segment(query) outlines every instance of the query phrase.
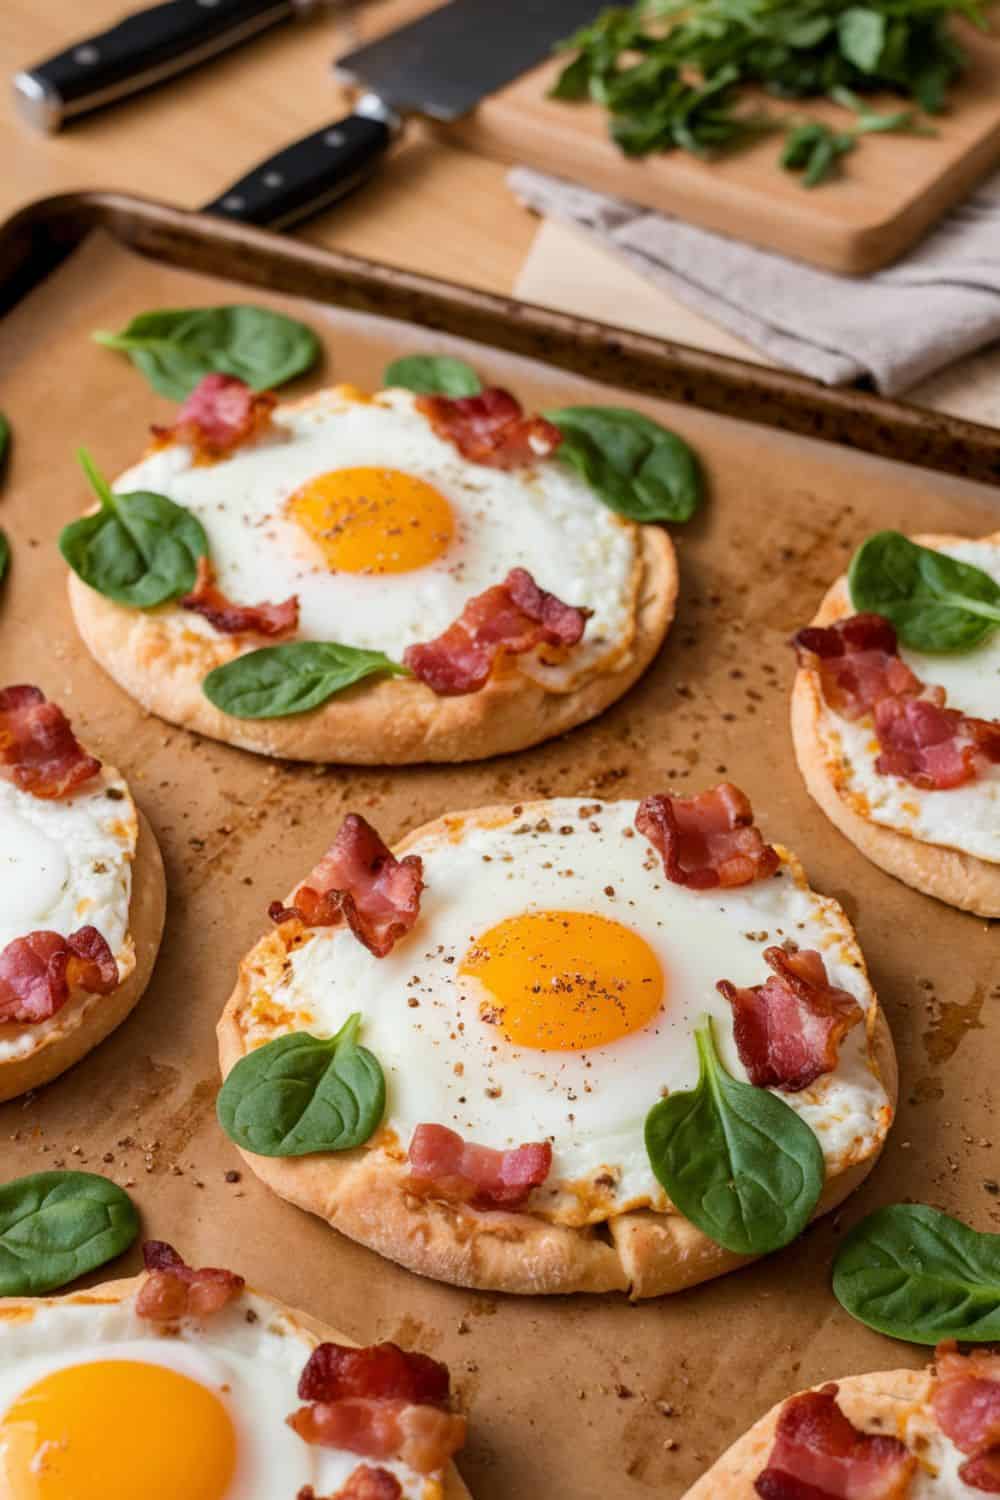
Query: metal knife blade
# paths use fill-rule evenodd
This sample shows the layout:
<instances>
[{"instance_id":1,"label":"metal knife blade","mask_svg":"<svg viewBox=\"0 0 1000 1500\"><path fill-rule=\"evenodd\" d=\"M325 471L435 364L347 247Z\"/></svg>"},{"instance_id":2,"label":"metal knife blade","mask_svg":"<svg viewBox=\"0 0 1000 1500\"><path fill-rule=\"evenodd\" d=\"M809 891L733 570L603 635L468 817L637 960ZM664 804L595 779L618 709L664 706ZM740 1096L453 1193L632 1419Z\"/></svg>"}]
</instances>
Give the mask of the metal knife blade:
<instances>
[{"instance_id":1,"label":"metal knife blade","mask_svg":"<svg viewBox=\"0 0 1000 1500\"><path fill-rule=\"evenodd\" d=\"M332 205L370 176L410 114L423 114L440 121L454 120L488 95L547 57L554 44L594 18L604 6L602 0L480 0L450 0L407 26L338 60L336 74L367 88L352 114L279 151L237 181L202 210L233 221L284 229Z\"/></svg>"}]
</instances>

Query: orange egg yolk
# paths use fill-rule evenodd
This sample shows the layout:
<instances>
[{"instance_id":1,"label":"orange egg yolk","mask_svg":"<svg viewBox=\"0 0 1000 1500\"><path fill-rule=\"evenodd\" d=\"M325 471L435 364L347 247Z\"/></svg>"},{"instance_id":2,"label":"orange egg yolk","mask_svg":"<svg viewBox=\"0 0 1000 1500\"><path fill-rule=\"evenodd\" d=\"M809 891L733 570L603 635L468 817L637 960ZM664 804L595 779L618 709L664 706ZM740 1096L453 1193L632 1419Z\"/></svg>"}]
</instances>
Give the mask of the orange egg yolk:
<instances>
[{"instance_id":1,"label":"orange egg yolk","mask_svg":"<svg viewBox=\"0 0 1000 1500\"><path fill-rule=\"evenodd\" d=\"M0 1422L0 1494L7 1500L170 1500L227 1500L236 1465L236 1438L230 1415L212 1391L172 1369L134 1361L110 1360L82 1364L56 1371L38 1381L15 1400Z\"/></svg>"},{"instance_id":2,"label":"orange egg yolk","mask_svg":"<svg viewBox=\"0 0 1000 1500\"><path fill-rule=\"evenodd\" d=\"M406 573L426 566L444 553L453 538L455 523L450 504L431 484L394 468L354 467L316 475L294 493L288 503L288 513L317 545L331 571L379 574Z\"/></svg>"},{"instance_id":3,"label":"orange egg yolk","mask_svg":"<svg viewBox=\"0 0 1000 1500\"><path fill-rule=\"evenodd\" d=\"M592 913L554 910L521 914L505 919L478 937L461 962L460 975L474 977L489 994L480 1004L481 1019L500 1026L509 1041L528 1048L550 1051L582 1051L611 1043L646 1026L659 1010L664 994L664 976L656 956L643 939L620 923Z\"/></svg>"}]
</instances>

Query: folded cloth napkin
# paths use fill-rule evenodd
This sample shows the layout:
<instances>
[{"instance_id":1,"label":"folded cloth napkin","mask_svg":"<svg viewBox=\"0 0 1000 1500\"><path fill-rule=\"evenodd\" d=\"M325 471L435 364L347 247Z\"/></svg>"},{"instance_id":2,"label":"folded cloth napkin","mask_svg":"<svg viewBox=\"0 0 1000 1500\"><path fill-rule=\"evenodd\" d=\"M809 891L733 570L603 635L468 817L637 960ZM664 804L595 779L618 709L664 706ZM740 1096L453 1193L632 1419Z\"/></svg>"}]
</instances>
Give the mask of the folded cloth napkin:
<instances>
[{"instance_id":1,"label":"folded cloth napkin","mask_svg":"<svg viewBox=\"0 0 1000 1500\"><path fill-rule=\"evenodd\" d=\"M507 180L516 197L541 215L579 226L636 269L689 306L761 350L769 358L829 384L846 384L867 376L882 394L896 395L955 360L1000 338L1000 173L958 207L908 255L885 270L858 279L834 275L528 168L513 168Z\"/></svg>"}]
</instances>

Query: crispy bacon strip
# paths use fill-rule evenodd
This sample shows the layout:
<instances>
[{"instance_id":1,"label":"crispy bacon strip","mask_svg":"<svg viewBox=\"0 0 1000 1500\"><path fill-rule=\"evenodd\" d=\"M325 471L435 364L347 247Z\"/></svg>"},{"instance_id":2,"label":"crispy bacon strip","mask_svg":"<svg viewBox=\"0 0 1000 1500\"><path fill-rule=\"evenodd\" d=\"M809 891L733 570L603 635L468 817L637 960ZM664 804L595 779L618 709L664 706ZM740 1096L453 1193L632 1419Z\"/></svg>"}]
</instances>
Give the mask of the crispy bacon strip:
<instances>
[{"instance_id":1,"label":"crispy bacon strip","mask_svg":"<svg viewBox=\"0 0 1000 1500\"><path fill-rule=\"evenodd\" d=\"M65 937L52 931L36 931L15 939L0 951L0 1023L34 1024L48 1019L64 1006L73 992L106 995L117 987L119 979L117 962L102 934L93 926L86 926Z\"/></svg>"},{"instance_id":2,"label":"crispy bacon strip","mask_svg":"<svg viewBox=\"0 0 1000 1500\"><path fill-rule=\"evenodd\" d=\"M277 398L272 392L255 392L239 378L217 373L206 374L179 408L175 422L169 427L152 427L153 435L161 442L177 441L191 446L197 462L210 463L228 456L238 448L252 442L269 427Z\"/></svg>"},{"instance_id":3,"label":"crispy bacon strip","mask_svg":"<svg viewBox=\"0 0 1000 1500\"><path fill-rule=\"evenodd\" d=\"M404 664L439 696L454 696L476 691L484 686L500 653L516 656L542 645L569 647L580 642L590 611L568 605L539 587L527 569L516 568L499 584L470 599L458 620L434 640L409 646L404 653Z\"/></svg>"},{"instance_id":4,"label":"crispy bacon strip","mask_svg":"<svg viewBox=\"0 0 1000 1500\"><path fill-rule=\"evenodd\" d=\"M526 417L518 400L503 388L489 388L475 396L453 399L438 395L419 397L416 408L426 415L438 436L452 443L465 458L475 463L501 469L511 469L528 465L550 456L562 443L562 434L556 426L540 416Z\"/></svg>"},{"instance_id":5,"label":"crispy bacon strip","mask_svg":"<svg viewBox=\"0 0 1000 1500\"><path fill-rule=\"evenodd\" d=\"M385 957L418 919L423 881L422 858L411 854L397 860L373 827L360 814L347 815L332 845L294 896L292 905L286 908L278 901L269 906L270 919L279 923L296 918L308 927L335 926L344 918L357 939L377 957Z\"/></svg>"},{"instance_id":6,"label":"crispy bacon strip","mask_svg":"<svg viewBox=\"0 0 1000 1500\"><path fill-rule=\"evenodd\" d=\"M354 1470L344 1485L328 1500L402 1500L403 1492L401 1484L391 1472L381 1467L373 1468L364 1464ZM296 1500L320 1500L312 1485L306 1485L299 1490Z\"/></svg>"},{"instance_id":7,"label":"crispy bacon strip","mask_svg":"<svg viewBox=\"0 0 1000 1500\"><path fill-rule=\"evenodd\" d=\"M1000 1353L977 1349L966 1356L960 1354L955 1343L951 1341L940 1345L936 1351L932 1405L938 1426L963 1454L970 1455L959 1469L959 1477L971 1488L991 1494L1000 1494Z\"/></svg>"},{"instance_id":8,"label":"crispy bacon strip","mask_svg":"<svg viewBox=\"0 0 1000 1500\"><path fill-rule=\"evenodd\" d=\"M219 632L227 634L251 633L275 639L294 635L298 627L299 611L298 595L294 595L279 604L267 603L254 606L233 604L217 587L215 571L209 559L203 555L198 562L196 587L193 592L181 598L179 602L182 608L199 613Z\"/></svg>"},{"instance_id":9,"label":"crispy bacon strip","mask_svg":"<svg viewBox=\"0 0 1000 1500\"><path fill-rule=\"evenodd\" d=\"M391 1341L359 1349L325 1341L314 1349L305 1366L299 1381L298 1394L302 1401L331 1402L354 1397L397 1399L416 1404L447 1406L450 1396L450 1378L447 1366L423 1354L405 1351Z\"/></svg>"},{"instance_id":10,"label":"crispy bacon strip","mask_svg":"<svg viewBox=\"0 0 1000 1500\"><path fill-rule=\"evenodd\" d=\"M465 1418L432 1406L413 1404L400 1400L352 1397L332 1402L303 1406L287 1418L288 1424L308 1443L320 1446L345 1448L364 1457L378 1460L398 1459L423 1474L433 1473L443 1467L464 1442L466 1427Z\"/></svg>"},{"instance_id":11,"label":"crispy bacon strip","mask_svg":"<svg viewBox=\"0 0 1000 1500\"><path fill-rule=\"evenodd\" d=\"M875 764L880 773L899 777L924 790L946 790L977 779L984 764L1000 762L1000 722L972 718L928 699L907 697L886 697L876 704L874 711L875 727L881 750Z\"/></svg>"},{"instance_id":12,"label":"crispy bacon strip","mask_svg":"<svg viewBox=\"0 0 1000 1500\"><path fill-rule=\"evenodd\" d=\"M717 989L733 1006L734 1032L738 1053L753 1085L791 1092L802 1091L823 1074L832 1072L837 1065L839 1044L848 1031L863 1020L863 1013L851 994L830 984L822 956L812 949L790 953L778 946L766 948L763 957L774 973L761 985L740 989L727 980L718 981Z\"/></svg>"},{"instance_id":13,"label":"crispy bacon strip","mask_svg":"<svg viewBox=\"0 0 1000 1500\"><path fill-rule=\"evenodd\" d=\"M780 863L776 850L766 843L754 823L752 806L743 792L728 782L693 796L652 795L644 799L637 810L635 826L662 856L665 874L671 882L697 889L740 886L773 876Z\"/></svg>"},{"instance_id":14,"label":"crispy bacon strip","mask_svg":"<svg viewBox=\"0 0 1000 1500\"><path fill-rule=\"evenodd\" d=\"M529 1143L506 1151L468 1143L457 1133L442 1125L420 1124L415 1129L408 1151L410 1174L406 1184L408 1190L418 1195L438 1197L484 1209L501 1208L513 1210L523 1206L533 1189L544 1183L552 1166L552 1148L549 1142Z\"/></svg>"},{"instance_id":15,"label":"crispy bacon strip","mask_svg":"<svg viewBox=\"0 0 1000 1500\"><path fill-rule=\"evenodd\" d=\"M824 699L834 711L851 720L859 718L887 696L916 696L923 690L921 682L899 656L896 631L889 621L876 614L864 613L855 615L826 627L809 626L799 631L792 640L800 665L817 669Z\"/></svg>"},{"instance_id":16,"label":"crispy bacon strip","mask_svg":"<svg viewBox=\"0 0 1000 1500\"><path fill-rule=\"evenodd\" d=\"M64 713L35 686L23 684L0 689L0 773L21 789L41 799L52 799L65 796L97 774L101 767L100 761L86 753L78 742Z\"/></svg>"},{"instance_id":17,"label":"crispy bacon strip","mask_svg":"<svg viewBox=\"0 0 1000 1500\"><path fill-rule=\"evenodd\" d=\"M866 1434L855 1428L836 1403L837 1385L827 1385L819 1391L806 1391L787 1400L780 1415L775 1440L767 1466L755 1482L756 1493L764 1500L903 1500L909 1493L918 1462L896 1437Z\"/></svg>"},{"instance_id":18,"label":"crispy bacon strip","mask_svg":"<svg viewBox=\"0 0 1000 1500\"><path fill-rule=\"evenodd\" d=\"M245 1284L244 1278L227 1270L215 1268L193 1268L187 1265L175 1250L165 1242L150 1240L143 1245L144 1262L148 1275L139 1293L136 1304L137 1315L159 1325L172 1325L186 1318L205 1320L218 1312L242 1292Z\"/></svg>"}]
</instances>

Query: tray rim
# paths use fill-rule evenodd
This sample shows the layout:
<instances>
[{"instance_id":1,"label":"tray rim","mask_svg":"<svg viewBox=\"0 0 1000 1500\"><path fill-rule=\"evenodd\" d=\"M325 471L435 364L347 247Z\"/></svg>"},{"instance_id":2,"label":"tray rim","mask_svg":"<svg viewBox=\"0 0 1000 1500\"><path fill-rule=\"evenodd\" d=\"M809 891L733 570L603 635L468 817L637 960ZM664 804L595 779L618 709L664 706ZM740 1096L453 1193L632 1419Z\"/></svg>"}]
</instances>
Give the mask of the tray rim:
<instances>
[{"instance_id":1,"label":"tray rim","mask_svg":"<svg viewBox=\"0 0 1000 1500\"><path fill-rule=\"evenodd\" d=\"M97 189L46 196L26 204L0 225L0 315L14 307L94 230L103 229L124 246L153 259L274 291L408 322L538 360L576 374L743 421L1000 487L1000 429L887 398L856 387L828 387L803 375L748 362L262 230L228 222L139 195Z\"/></svg>"}]
</instances>

